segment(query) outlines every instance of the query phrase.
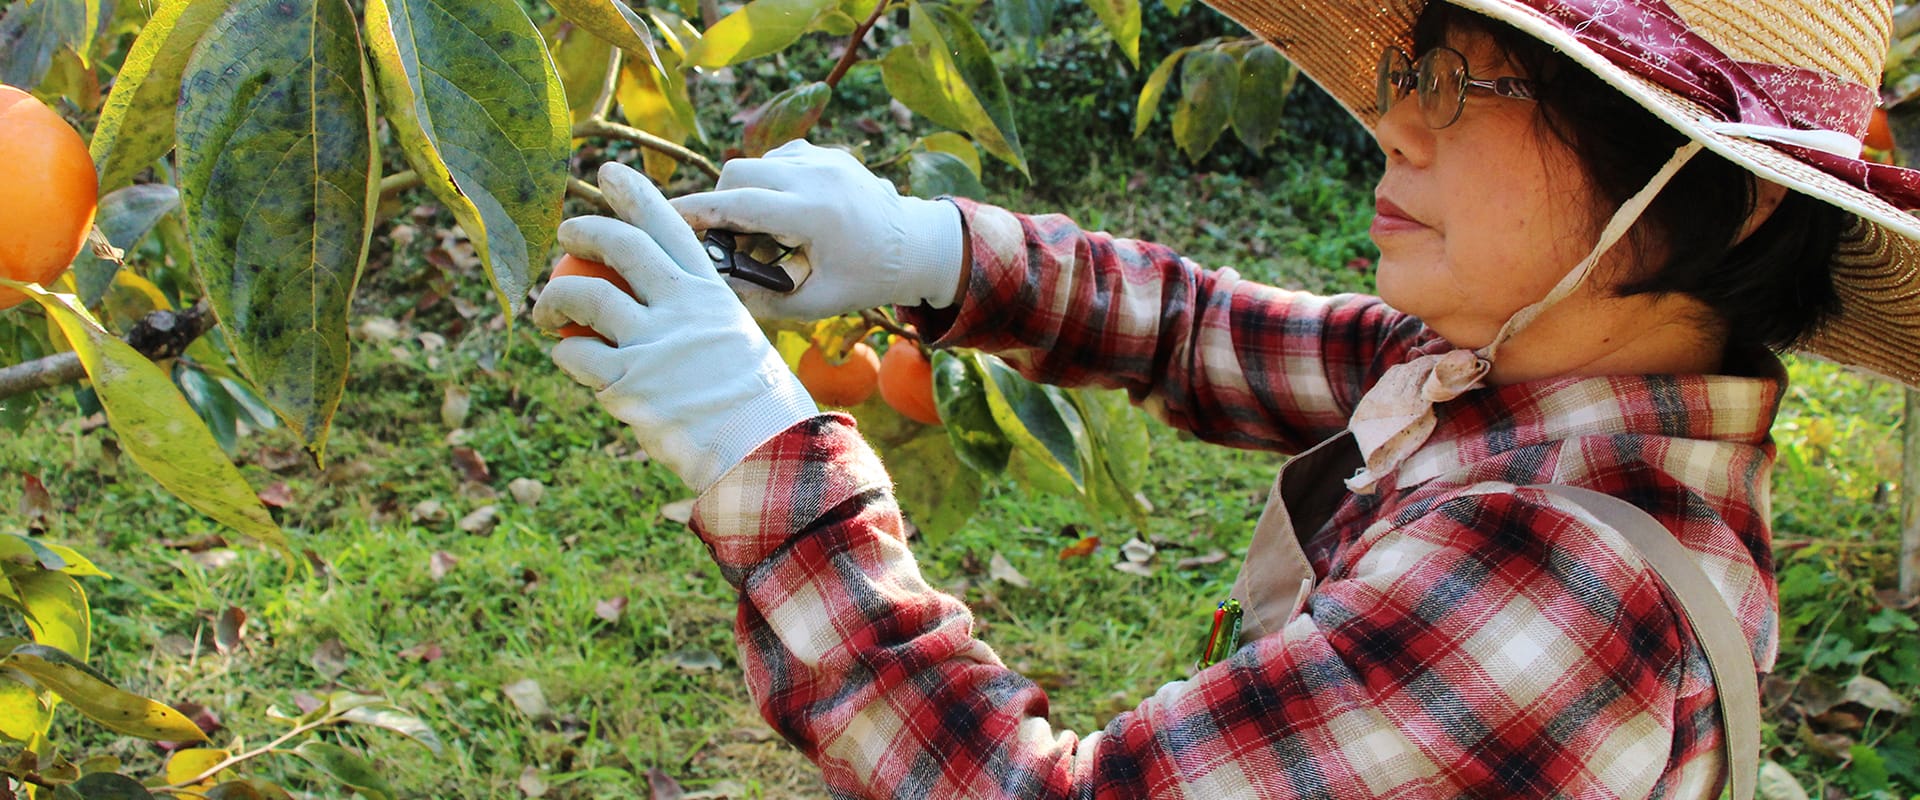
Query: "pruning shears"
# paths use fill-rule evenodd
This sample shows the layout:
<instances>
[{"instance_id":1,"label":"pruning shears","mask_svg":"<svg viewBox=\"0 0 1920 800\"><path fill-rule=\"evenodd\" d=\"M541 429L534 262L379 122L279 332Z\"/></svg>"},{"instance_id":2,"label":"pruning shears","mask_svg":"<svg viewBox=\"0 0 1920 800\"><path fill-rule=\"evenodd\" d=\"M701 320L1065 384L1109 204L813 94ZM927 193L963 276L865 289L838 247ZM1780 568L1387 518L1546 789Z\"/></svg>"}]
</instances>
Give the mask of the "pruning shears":
<instances>
[{"instance_id":1,"label":"pruning shears","mask_svg":"<svg viewBox=\"0 0 1920 800\"><path fill-rule=\"evenodd\" d=\"M778 265L797 248L781 247L776 255L766 260L755 259L750 253L751 248L741 247L741 238L748 235L725 229L709 229L703 238L702 244L716 271L773 291L784 293L792 292L796 286L792 276Z\"/></svg>"}]
</instances>

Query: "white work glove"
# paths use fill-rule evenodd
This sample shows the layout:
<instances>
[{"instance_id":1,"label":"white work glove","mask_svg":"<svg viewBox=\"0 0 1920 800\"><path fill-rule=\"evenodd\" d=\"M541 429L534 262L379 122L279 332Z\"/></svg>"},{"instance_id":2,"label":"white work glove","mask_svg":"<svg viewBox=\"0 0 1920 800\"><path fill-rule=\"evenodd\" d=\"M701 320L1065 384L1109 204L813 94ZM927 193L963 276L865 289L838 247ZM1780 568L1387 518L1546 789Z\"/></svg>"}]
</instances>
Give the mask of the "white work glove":
<instances>
[{"instance_id":1,"label":"white work glove","mask_svg":"<svg viewBox=\"0 0 1920 800\"><path fill-rule=\"evenodd\" d=\"M946 307L955 302L964 251L960 209L950 202L901 196L891 183L874 175L848 153L796 139L758 158L733 159L725 163L714 191L680 196L671 202L693 228L768 234L783 245L800 247L811 272L792 294L782 294L735 280L730 282L753 315L761 319L815 320L889 304Z\"/></svg>"},{"instance_id":2,"label":"white work glove","mask_svg":"<svg viewBox=\"0 0 1920 800\"><path fill-rule=\"evenodd\" d=\"M791 425L818 414L816 406L715 269L694 234L648 179L619 163L609 163L600 168L600 188L623 221L605 217L577 217L563 222L558 242L571 254L610 265L633 287L631 296L605 280L582 276L557 277L546 285L532 311L534 323L547 331L572 322L587 325L616 344L612 346L593 336L573 336L553 346L552 359L568 376L591 389L607 412L632 426L645 450L702 493L760 444Z\"/></svg>"}]
</instances>

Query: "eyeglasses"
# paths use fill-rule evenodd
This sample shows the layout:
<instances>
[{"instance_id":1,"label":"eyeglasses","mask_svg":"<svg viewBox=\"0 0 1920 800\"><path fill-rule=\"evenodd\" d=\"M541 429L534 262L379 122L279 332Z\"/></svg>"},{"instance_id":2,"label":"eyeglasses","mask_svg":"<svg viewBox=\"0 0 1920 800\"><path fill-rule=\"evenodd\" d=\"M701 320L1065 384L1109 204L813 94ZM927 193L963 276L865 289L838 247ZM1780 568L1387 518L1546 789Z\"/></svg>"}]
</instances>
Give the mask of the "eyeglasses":
<instances>
[{"instance_id":1,"label":"eyeglasses","mask_svg":"<svg viewBox=\"0 0 1920 800\"><path fill-rule=\"evenodd\" d=\"M1447 46L1427 50L1416 63L1404 51L1389 47L1383 51L1377 66L1377 107L1382 116L1401 98L1416 91L1424 119L1431 129L1444 129L1458 120L1468 89L1480 89L1501 97L1530 100L1535 98L1535 84L1530 80L1514 77L1477 79L1468 74L1465 56Z\"/></svg>"}]
</instances>

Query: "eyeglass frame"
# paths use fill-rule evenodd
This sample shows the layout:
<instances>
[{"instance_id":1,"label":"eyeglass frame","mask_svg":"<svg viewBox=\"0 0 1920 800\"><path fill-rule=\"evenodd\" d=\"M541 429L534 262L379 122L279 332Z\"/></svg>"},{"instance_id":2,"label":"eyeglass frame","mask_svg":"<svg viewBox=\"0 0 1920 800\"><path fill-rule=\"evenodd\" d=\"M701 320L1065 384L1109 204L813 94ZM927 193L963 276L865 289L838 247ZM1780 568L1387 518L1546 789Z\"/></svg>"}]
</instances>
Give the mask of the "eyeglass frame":
<instances>
[{"instance_id":1,"label":"eyeglass frame","mask_svg":"<svg viewBox=\"0 0 1920 800\"><path fill-rule=\"evenodd\" d=\"M1453 100L1452 112L1444 123L1436 125L1427 115L1426 103L1420 102L1423 119L1431 129L1443 129L1457 122L1463 110L1466 96L1470 89L1481 89L1499 97L1532 101L1536 99L1537 83L1525 78L1506 76L1490 79L1474 77L1468 70L1466 57L1457 50L1444 46L1432 47L1415 60L1399 47L1384 47L1376 66L1376 100L1379 113L1383 115L1397 102L1410 95L1420 94L1420 74L1431 65L1435 55L1443 51L1458 59L1461 78L1459 91ZM1399 81L1389 78L1389 64L1394 55L1409 67Z\"/></svg>"}]
</instances>

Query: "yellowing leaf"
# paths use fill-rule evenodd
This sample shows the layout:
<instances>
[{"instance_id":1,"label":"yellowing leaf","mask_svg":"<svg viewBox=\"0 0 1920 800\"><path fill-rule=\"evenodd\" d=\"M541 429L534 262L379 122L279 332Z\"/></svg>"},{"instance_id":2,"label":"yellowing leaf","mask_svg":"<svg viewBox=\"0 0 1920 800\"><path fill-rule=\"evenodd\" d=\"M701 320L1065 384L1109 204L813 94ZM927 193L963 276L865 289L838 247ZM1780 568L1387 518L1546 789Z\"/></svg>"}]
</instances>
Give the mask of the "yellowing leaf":
<instances>
[{"instance_id":1,"label":"yellowing leaf","mask_svg":"<svg viewBox=\"0 0 1920 800\"><path fill-rule=\"evenodd\" d=\"M645 21L621 0L552 0L551 5L565 17L605 42L633 53L642 53L655 68L665 70L654 45L652 36Z\"/></svg>"},{"instance_id":2,"label":"yellowing leaf","mask_svg":"<svg viewBox=\"0 0 1920 800\"><path fill-rule=\"evenodd\" d=\"M31 570L11 577L18 598L32 615L26 620L35 642L58 648L84 662L90 657L90 609L84 590L71 576L58 571Z\"/></svg>"},{"instance_id":3,"label":"yellowing leaf","mask_svg":"<svg viewBox=\"0 0 1920 800\"><path fill-rule=\"evenodd\" d=\"M1196 161L1208 152L1229 124L1238 92L1239 74L1238 64L1233 57L1216 48L1196 51L1187 56L1181 75L1182 94L1172 121L1175 140L1190 161Z\"/></svg>"},{"instance_id":4,"label":"yellowing leaf","mask_svg":"<svg viewBox=\"0 0 1920 800\"><path fill-rule=\"evenodd\" d=\"M47 696L33 687L0 672L0 736L18 742L25 742L44 735L49 728L52 716L52 706Z\"/></svg>"},{"instance_id":5,"label":"yellowing leaf","mask_svg":"<svg viewBox=\"0 0 1920 800\"><path fill-rule=\"evenodd\" d=\"M225 749L187 748L175 752L167 761L164 772L165 780L168 784L185 784L200 776L231 757L231 753ZM209 776L198 785L204 787L218 776Z\"/></svg>"},{"instance_id":6,"label":"yellowing leaf","mask_svg":"<svg viewBox=\"0 0 1920 800\"><path fill-rule=\"evenodd\" d=\"M100 190L108 192L121 186L174 146L176 104L183 71L199 40L227 8L230 0L162 0L152 18L142 27L114 81L89 146L100 177Z\"/></svg>"},{"instance_id":7,"label":"yellowing leaf","mask_svg":"<svg viewBox=\"0 0 1920 800\"><path fill-rule=\"evenodd\" d=\"M205 742L205 736L192 721L168 706L119 689L96 673L57 650L39 645L22 645L0 659L0 670L18 671L58 696L86 716L114 732L151 740Z\"/></svg>"},{"instance_id":8,"label":"yellowing leaf","mask_svg":"<svg viewBox=\"0 0 1920 800\"><path fill-rule=\"evenodd\" d=\"M1139 43L1142 25L1142 16L1140 0L1087 0L1123 53L1135 67L1139 67Z\"/></svg>"},{"instance_id":9,"label":"yellowing leaf","mask_svg":"<svg viewBox=\"0 0 1920 800\"><path fill-rule=\"evenodd\" d=\"M699 132L688 95L684 74L676 70L665 76L645 65L629 62L623 65L617 96L622 114L629 124L677 144L683 144L691 137L697 137ZM651 148L645 148L642 153L644 170L657 182L665 185L679 165L678 161Z\"/></svg>"},{"instance_id":10,"label":"yellowing leaf","mask_svg":"<svg viewBox=\"0 0 1920 800\"><path fill-rule=\"evenodd\" d=\"M290 570L296 560L280 529L165 372L125 343L107 333L68 295L56 295L29 285L7 282L35 299L72 342L125 452L163 487L204 514L250 538L275 548L287 558Z\"/></svg>"},{"instance_id":11,"label":"yellowing leaf","mask_svg":"<svg viewBox=\"0 0 1920 800\"><path fill-rule=\"evenodd\" d=\"M738 10L721 19L705 32L699 44L689 48L689 61L697 67L715 68L736 64L783 49L804 34L818 16L836 6L836 0L753 0Z\"/></svg>"},{"instance_id":12,"label":"yellowing leaf","mask_svg":"<svg viewBox=\"0 0 1920 800\"><path fill-rule=\"evenodd\" d=\"M1143 134L1157 112L1160 100L1180 60L1194 48L1184 47L1174 51L1164 58L1148 77L1137 103L1133 136L1137 139Z\"/></svg>"}]
</instances>

